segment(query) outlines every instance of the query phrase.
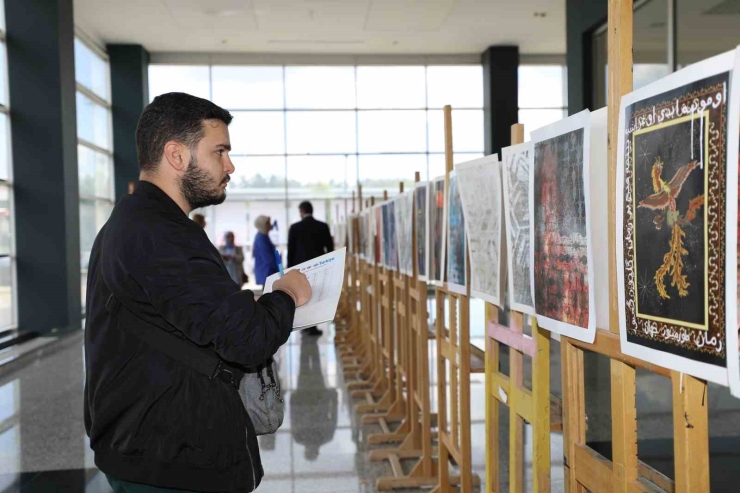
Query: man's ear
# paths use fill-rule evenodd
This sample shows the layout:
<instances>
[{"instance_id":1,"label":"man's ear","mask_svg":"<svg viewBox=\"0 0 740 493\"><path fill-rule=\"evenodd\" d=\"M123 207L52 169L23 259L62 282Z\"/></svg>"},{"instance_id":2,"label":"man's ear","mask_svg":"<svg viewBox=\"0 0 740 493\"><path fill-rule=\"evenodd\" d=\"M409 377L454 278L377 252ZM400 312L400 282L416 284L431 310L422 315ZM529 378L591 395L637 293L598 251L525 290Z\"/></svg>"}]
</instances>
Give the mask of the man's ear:
<instances>
[{"instance_id":1,"label":"man's ear","mask_svg":"<svg viewBox=\"0 0 740 493\"><path fill-rule=\"evenodd\" d=\"M189 151L186 146L176 141L168 141L164 147L164 155L165 159L169 165L171 167L177 171L185 171L190 159Z\"/></svg>"}]
</instances>

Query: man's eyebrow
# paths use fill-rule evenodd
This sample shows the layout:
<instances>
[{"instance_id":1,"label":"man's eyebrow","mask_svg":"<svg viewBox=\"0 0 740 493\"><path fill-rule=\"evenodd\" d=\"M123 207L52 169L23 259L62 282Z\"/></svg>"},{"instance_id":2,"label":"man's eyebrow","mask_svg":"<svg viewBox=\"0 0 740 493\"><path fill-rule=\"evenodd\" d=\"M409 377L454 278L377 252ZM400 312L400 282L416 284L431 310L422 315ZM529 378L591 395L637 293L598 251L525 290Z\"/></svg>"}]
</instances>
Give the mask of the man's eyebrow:
<instances>
[{"instance_id":1,"label":"man's eyebrow","mask_svg":"<svg viewBox=\"0 0 740 493\"><path fill-rule=\"evenodd\" d=\"M217 144L216 147L219 148L223 148L229 151L231 151L232 148L230 144Z\"/></svg>"}]
</instances>

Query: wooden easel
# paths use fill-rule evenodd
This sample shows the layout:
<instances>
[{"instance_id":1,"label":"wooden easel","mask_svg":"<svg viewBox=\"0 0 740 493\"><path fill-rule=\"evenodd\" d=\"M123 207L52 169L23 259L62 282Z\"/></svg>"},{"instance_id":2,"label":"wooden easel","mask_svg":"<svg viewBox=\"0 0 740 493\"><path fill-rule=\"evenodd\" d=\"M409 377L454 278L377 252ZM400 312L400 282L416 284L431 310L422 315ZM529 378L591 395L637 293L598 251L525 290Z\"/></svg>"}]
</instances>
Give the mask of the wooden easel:
<instances>
[{"instance_id":1,"label":"wooden easel","mask_svg":"<svg viewBox=\"0 0 740 493\"><path fill-rule=\"evenodd\" d=\"M500 486L500 474L499 425L500 421L499 402L509 407L509 492L514 493L523 492L524 468L524 421L532 424L533 446L533 493L550 493L550 431L562 429L561 401L550 394L550 333L538 327L535 317L531 317L532 338L523 333L525 315L516 311L510 311L510 328L499 325L499 309L494 305L486 303L486 456L486 493L498 493L503 491ZM523 363L524 353L532 358L532 391L523 386L524 371ZM500 371L500 347L504 343L509 349L509 377ZM524 128L522 124L514 124L511 133L511 145L523 143Z\"/></svg>"},{"instance_id":2,"label":"wooden easel","mask_svg":"<svg viewBox=\"0 0 740 493\"><path fill-rule=\"evenodd\" d=\"M351 266L354 261L352 257L354 252L350 250L348 243L347 246L347 262L345 262L345 268L342 293L336 315L335 320L335 337L334 339L335 345L341 344L351 333L351 306L350 295L352 287L350 283L351 275ZM345 200L345 213L344 224L348 235L353 221L346 215L346 198ZM341 227L340 214L340 206L336 203L336 215L335 224ZM339 240L343 242L347 239L346 237Z\"/></svg>"},{"instance_id":3,"label":"wooden easel","mask_svg":"<svg viewBox=\"0 0 740 493\"><path fill-rule=\"evenodd\" d=\"M335 344L337 344L337 352L344 362L349 364L357 359L362 341L362 334L359 322L360 313L358 309L359 293L360 286L359 279L362 267L360 257L361 253L359 224L360 225L359 217L353 217L352 219L348 218L348 225L352 221L351 233L352 237L352 248L348 256L349 266L345 284L347 290L349 303L349 327L335 338ZM358 184L359 206L359 211L362 212L362 186ZM355 192L352 190L352 214L355 215ZM349 369L345 365L345 371Z\"/></svg>"},{"instance_id":4,"label":"wooden easel","mask_svg":"<svg viewBox=\"0 0 740 493\"><path fill-rule=\"evenodd\" d=\"M368 436L368 443L403 442L397 447L370 451L370 461L389 460L394 475L377 479L377 489L382 491L397 488L415 488L438 485L438 474L437 465L433 458L429 388L429 363L428 342L430 338L428 328L426 283L418 280L418 272L415 258L412 276L401 276L403 285L397 284L397 308L400 320L398 338L406 343L405 355L397 366L399 374L403 376L406 383L404 420L397 430L391 433L379 420L384 433ZM418 459L408 476L404 474L400 459ZM416 215L414 215L412 230L412 252L417 252L416 237ZM403 393L400 377L397 383L397 392L399 396ZM420 174L416 171L415 182L420 182ZM390 411L384 418L388 420Z\"/></svg>"},{"instance_id":5,"label":"wooden easel","mask_svg":"<svg viewBox=\"0 0 740 493\"><path fill-rule=\"evenodd\" d=\"M376 278L373 289L379 300L379 323L375 323L375 361L373 372L367 382L372 387L367 390L356 390L350 394L354 398L365 398L366 402L355 405L355 412L362 413L388 411L395 399L395 387L394 334L394 275L391 269L376 265ZM388 193L384 190L384 201L388 201Z\"/></svg>"},{"instance_id":6,"label":"wooden easel","mask_svg":"<svg viewBox=\"0 0 740 493\"><path fill-rule=\"evenodd\" d=\"M587 344L563 337L561 341L564 414L564 443L566 491L573 493L589 490L594 493L617 492L669 491L677 493L709 492L708 411L706 401L707 386L704 381L656 366L644 361L626 356L620 352L616 274L616 250L617 232L615 228L616 207L620 206L616 196L617 137L620 130L618 122L621 96L632 90L633 0L609 0L608 35L609 189L609 257L610 305L609 330L598 329L594 344ZM675 482L640 461L637 454L636 391L636 366L670 378L672 383L675 466ZM586 445L586 411L585 406L583 348L611 358L612 461L608 460Z\"/></svg>"},{"instance_id":7,"label":"wooden easel","mask_svg":"<svg viewBox=\"0 0 740 493\"><path fill-rule=\"evenodd\" d=\"M401 273L400 269L392 277L392 286L395 302L395 309L393 313L393 322L388 340L390 344L392 364L388 366L388 377L390 386L387 398L392 401L386 412L365 415L362 420L362 424L372 424L376 423L381 427L382 433L368 435L368 445L402 441L408 431L408 425L404 423L392 433L387 423L402 421L406 415L407 401L404 391L409 392L412 385L408 369L408 348L409 318L407 312L409 281L410 277ZM404 182L399 182L399 192L404 193Z\"/></svg>"},{"instance_id":8,"label":"wooden easel","mask_svg":"<svg viewBox=\"0 0 740 493\"><path fill-rule=\"evenodd\" d=\"M379 339L377 335L377 300L375 282L378 271L373 259L364 259L359 262L362 267L359 277L359 285L361 305L359 317L360 337L353 360L343 359L345 371L345 379L349 380L352 375L355 379L347 382L348 389L353 390L362 389L372 386L373 379L377 372L377 367L379 350ZM371 198L366 208L374 206L374 198Z\"/></svg>"},{"instance_id":9,"label":"wooden easel","mask_svg":"<svg viewBox=\"0 0 740 493\"><path fill-rule=\"evenodd\" d=\"M473 347L470 341L469 301L470 285L469 266L466 276L467 293L463 295L451 292L446 285L436 288L436 324L438 391L438 407L439 483L432 493L448 493L452 491L451 483L459 483L461 491L466 493L471 492L474 484L479 484L479 479L472 474L471 438L470 381L471 373L484 373L484 355L482 351ZM446 204L449 204L449 175L453 167L451 107L447 104L444 108L446 166L445 189ZM450 476L450 456L453 457L460 470L460 478ZM448 421L447 410L447 387L446 371L449 366L450 381L450 415ZM449 317L446 325L445 316L445 301L449 301Z\"/></svg>"}]
</instances>

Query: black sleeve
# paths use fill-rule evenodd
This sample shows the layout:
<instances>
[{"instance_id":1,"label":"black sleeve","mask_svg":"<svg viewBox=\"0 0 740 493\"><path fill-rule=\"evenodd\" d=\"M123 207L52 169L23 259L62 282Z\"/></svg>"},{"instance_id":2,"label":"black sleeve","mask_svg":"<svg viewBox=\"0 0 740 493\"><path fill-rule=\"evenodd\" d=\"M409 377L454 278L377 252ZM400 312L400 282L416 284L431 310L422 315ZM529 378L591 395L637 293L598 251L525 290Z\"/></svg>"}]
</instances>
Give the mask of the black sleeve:
<instances>
[{"instance_id":1,"label":"black sleeve","mask_svg":"<svg viewBox=\"0 0 740 493\"><path fill-rule=\"evenodd\" d=\"M131 292L145 293L138 301L138 312L152 312L151 316L160 317L190 340L201 346L212 345L217 353L227 361L247 366L261 363L287 341L292 328L295 305L292 298L283 292L270 293L255 301L253 292L241 290L231 279L223 267L203 252L198 243L186 244L172 241L165 245L158 241L154 250L147 248L132 261L128 259L125 267L118 261L111 260L104 271L106 282L116 296L126 305L126 298L131 302Z\"/></svg>"},{"instance_id":2,"label":"black sleeve","mask_svg":"<svg viewBox=\"0 0 740 493\"><path fill-rule=\"evenodd\" d=\"M295 225L292 225L289 230L288 239L288 261L287 266L290 267L296 265L296 255L297 241L295 233Z\"/></svg>"}]
</instances>

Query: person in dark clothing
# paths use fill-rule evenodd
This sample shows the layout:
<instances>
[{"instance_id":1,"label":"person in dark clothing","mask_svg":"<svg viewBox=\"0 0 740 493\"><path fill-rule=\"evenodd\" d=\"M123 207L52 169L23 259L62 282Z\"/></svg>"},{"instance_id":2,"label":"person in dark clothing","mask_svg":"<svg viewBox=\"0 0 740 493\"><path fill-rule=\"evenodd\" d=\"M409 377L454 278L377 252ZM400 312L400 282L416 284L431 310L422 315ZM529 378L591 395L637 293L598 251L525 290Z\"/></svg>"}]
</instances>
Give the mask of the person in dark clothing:
<instances>
[{"instance_id":1,"label":"person in dark clothing","mask_svg":"<svg viewBox=\"0 0 740 493\"><path fill-rule=\"evenodd\" d=\"M211 102L182 93L172 93L156 97L141 114L136 133L141 178L133 194L120 200L94 242L89 265L86 306L84 420L97 467L105 474L116 493L134 491L163 492L181 490L204 492L251 492L259 485L263 472L254 428L235 387L237 369L262 363L275 353L290 335L295 308L310 299L310 287L304 275L290 272L274 284L275 291L256 300L252 291L243 291L231 280L219 253L200 226L187 218L193 209L223 202L233 166L229 157L230 143L227 127L233 117ZM179 346L219 362L211 378L164 350L170 346L152 344L152 338L167 339L172 347Z\"/></svg>"},{"instance_id":2,"label":"person in dark clothing","mask_svg":"<svg viewBox=\"0 0 740 493\"><path fill-rule=\"evenodd\" d=\"M291 267L334 250L334 242L327 224L313 218L313 206L309 201L299 203L299 213L301 217L301 221L290 226L288 237L288 266ZM303 334L319 336L324 333L315 326L304 329Z\"/></svg>"}]
</instances>

